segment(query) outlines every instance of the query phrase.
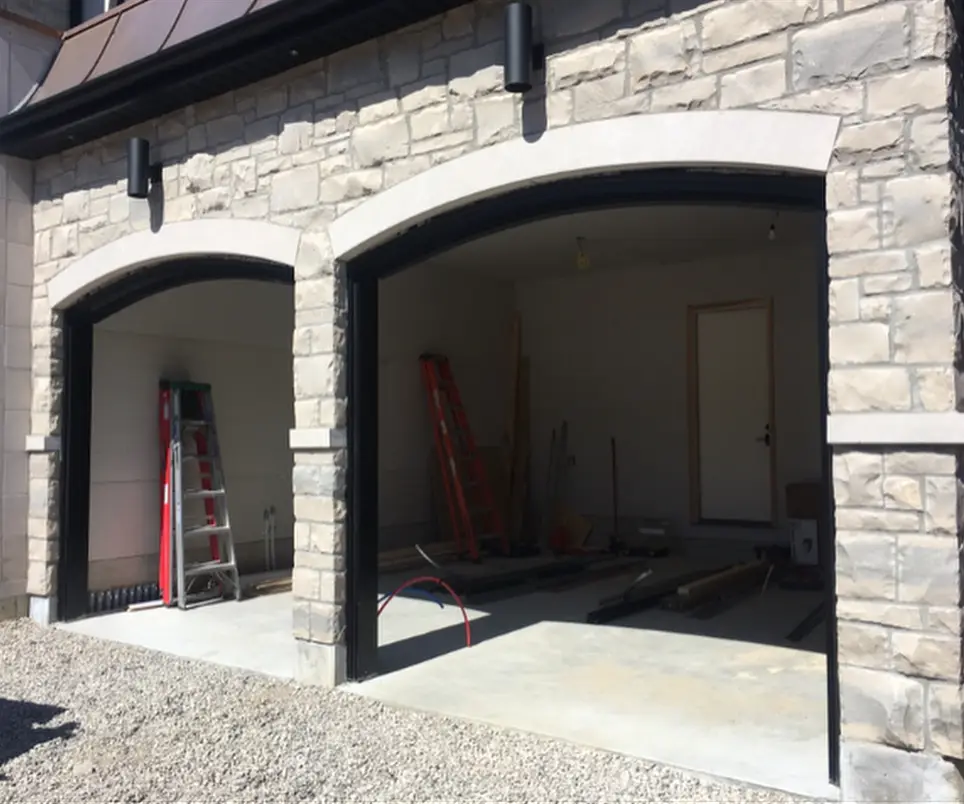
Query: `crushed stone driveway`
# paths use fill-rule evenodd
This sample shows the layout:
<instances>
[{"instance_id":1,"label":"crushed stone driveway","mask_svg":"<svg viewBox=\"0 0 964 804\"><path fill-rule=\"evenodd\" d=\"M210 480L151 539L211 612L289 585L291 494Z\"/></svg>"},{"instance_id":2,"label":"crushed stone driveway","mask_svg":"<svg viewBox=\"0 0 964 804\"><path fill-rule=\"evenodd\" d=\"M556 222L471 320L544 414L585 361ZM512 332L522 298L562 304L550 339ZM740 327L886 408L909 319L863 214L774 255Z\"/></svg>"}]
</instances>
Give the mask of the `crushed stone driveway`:
<instances>
[{"instance_id":1,"label":"crushed stone driveway","mask_svg":"<svg viewBox=\"0 0 964 804\"><path fill-rule=\"evenodd\" d=\"M22 620L0 624L0 802L31 804L131 802L451 802L758 802L800 802L793 796L702 779L679 770L530 735L389 707L346 692L320 690L73 634Z\"/></svg>"}]
</instances>

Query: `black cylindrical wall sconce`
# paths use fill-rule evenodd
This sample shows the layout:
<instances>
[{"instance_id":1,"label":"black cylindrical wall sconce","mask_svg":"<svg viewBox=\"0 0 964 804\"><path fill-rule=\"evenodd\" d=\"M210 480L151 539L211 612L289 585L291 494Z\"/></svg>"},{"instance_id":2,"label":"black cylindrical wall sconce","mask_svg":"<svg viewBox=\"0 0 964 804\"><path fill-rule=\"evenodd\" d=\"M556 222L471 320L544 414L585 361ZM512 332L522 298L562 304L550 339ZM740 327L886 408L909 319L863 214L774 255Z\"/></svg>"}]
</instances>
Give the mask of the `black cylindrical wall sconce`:
<instances>
[{"instance_id":1,"label":"black cylindrical wall sconce","mask_svg":"<svg viewBox=\"0 0 964 804\"><path fill-rule=\"evenodd\" d=\"M139 199L146 199L149 195L152 170L150 159L150 144L148 140L141 138L131 138L128 143L128 160L127 193L129 197Z\"/></svg>"},{"instance_id":2,"label":"black cylindrical wall sconce","mask_svg":"<svg viewBox=\"0 0 964 804\"><path fill-rule=\"evenodd\" d=\"M533 53L533 10L528 2L509 2L505 9L505 69L504 84L506 91L513 93L524 93L532 89Z\"/></svg>"}]
</instances>

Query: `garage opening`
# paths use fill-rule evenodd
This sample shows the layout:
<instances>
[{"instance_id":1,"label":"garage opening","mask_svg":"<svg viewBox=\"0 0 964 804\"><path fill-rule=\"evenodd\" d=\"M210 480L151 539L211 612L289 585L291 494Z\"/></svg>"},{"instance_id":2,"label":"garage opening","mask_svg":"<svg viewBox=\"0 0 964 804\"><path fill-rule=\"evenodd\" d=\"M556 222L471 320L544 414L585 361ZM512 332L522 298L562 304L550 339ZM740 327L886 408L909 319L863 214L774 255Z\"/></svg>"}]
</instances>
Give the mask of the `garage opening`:
<instances>
[{"instance_id":1,"label":"garage opening","mask_svg":"<svg viewBox=\"0 0 964 804\"><path fill-rule=\"evenodd\" d=\"M157 606L163 589L163 500L177 496L165 491L167 443L160 432L163 387L210 388L210 409L215 428L209 432L205 421L184 433L183 452L203 452L194 431L202 428L208 441L203 450L214 457L200 468L221 473L224 481L211 484L192 461L184 460L184 515L187 530L195 513L187 488L214 488L199 505L220 491L218 519L230 527L221 537L221 557L227 561L226 545L232 546L245 603L219 605L217 577L199 574L189 588L202 605L192 621L201 629L218 619L222 631L256 620L257 596L276 579L289 580L293 557L288 431L293 425L293 391L290 346L293 327L293 285L290 267L221 261L210 265L192 261L173 267L162 285L154 269L151 286L111 287L97 300L84 300L67 313L68 373L64 468L66 476L62 573L64 619L103 614L121 630L150 631L162 639L167 625L156 617L175 613ZM189 568L207 560L208 539L185 544L185 564ZM184 619L175 628L183 639ZM184 405L194 401L183 391Z\"/></svg>"},{"instance_id":2,"label":"garage opening","mask_svg":"<svg viewBox=\"0 0 964 804\"><path fill-rule=\"evenodd\" d=\"M826 259L822 205L707 203L693 200L618 204L499 226L377 281L377 653L365 691L384 700L525 729L776 787L819 795L832 773L834 712L827 700L833 672L832 543L824 432Z\"/></svg>"}]
</instances>

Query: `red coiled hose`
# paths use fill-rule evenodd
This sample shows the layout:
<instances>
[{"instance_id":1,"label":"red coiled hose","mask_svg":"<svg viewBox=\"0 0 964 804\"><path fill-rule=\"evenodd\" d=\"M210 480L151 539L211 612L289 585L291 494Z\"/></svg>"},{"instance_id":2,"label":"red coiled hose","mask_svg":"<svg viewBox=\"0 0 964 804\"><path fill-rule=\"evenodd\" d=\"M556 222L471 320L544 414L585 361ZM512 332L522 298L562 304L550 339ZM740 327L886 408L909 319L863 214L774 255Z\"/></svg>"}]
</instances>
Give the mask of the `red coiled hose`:
<instances>
[{"instance_id":1,"label":"red coiled hose","mask_svg":"<svg viewBox=\"0 0 964 804\"><path fill-rule=\"evenodd\" d=\"M466 647L471 647L471 636L470 621L468 617L464 606L460 598L448 583L439 578L431 576L421 576L409 580L404 583L393 592L381 603L377 613L379 616L385 608L396 596L407 588L415 584L423 582L433 582L443 587L455 601L459 607L462 613L464 623L466 642Z\"/></svg>"}]
</instances>

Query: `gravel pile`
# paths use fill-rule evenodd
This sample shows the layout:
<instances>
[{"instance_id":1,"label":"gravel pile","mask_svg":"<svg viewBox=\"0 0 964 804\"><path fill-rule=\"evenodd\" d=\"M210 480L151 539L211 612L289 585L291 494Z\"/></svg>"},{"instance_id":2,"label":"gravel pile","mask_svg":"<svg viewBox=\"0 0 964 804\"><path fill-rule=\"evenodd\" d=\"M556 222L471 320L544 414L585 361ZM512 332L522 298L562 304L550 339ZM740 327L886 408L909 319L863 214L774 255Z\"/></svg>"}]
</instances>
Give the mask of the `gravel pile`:
<instances>
[{"instance_id":1,"label":"gravel pile","mask_svg":"<svg viewBox=\"0 0 964 804\"><path fill-rule=\"evenodd\" d=\"M527 735L391 708L346 692L327 692L92 639L19 621L0 625L0 801L25 804L66 802L287 802L291 801L414 802L790 802L793 796L706 781L669 768Z\"/></svg>"}]
</instances>

